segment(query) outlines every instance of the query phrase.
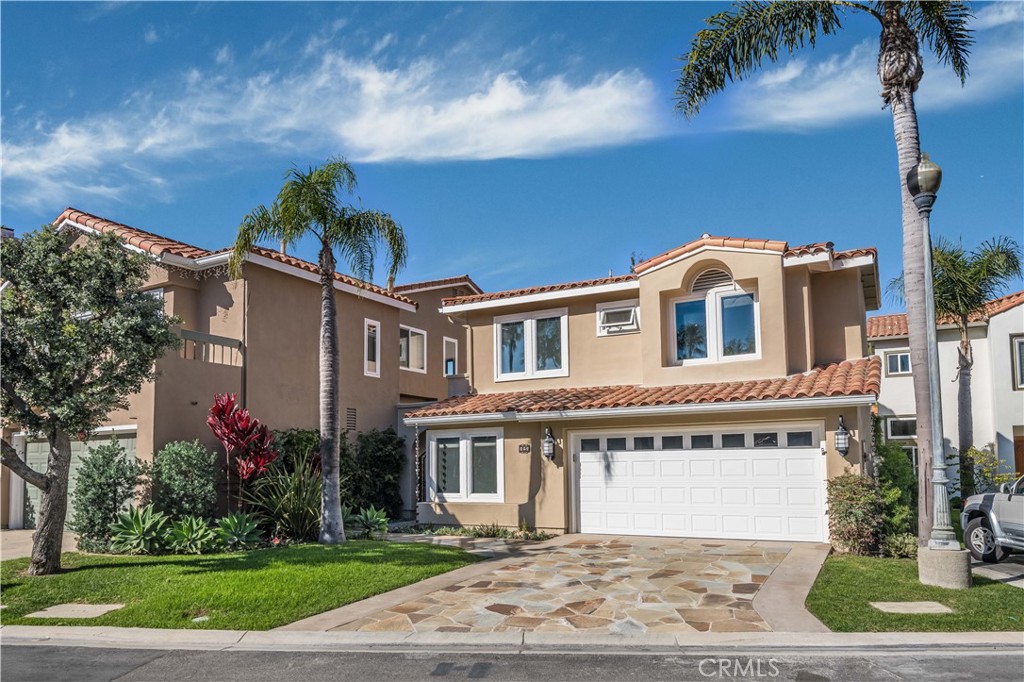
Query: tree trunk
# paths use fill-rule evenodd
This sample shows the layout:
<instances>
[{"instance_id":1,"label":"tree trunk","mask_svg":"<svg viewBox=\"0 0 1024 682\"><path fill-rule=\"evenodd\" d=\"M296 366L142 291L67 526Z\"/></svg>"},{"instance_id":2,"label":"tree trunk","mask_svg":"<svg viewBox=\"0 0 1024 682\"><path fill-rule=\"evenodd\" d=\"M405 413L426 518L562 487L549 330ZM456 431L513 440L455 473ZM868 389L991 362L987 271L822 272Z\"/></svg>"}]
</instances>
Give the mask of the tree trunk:
<instances>
[{"instance_id":1,"label":"tree trunk","mask_svg":"<svg viewBox=\"0 0 1024 682\"><path fill-rule=\"evenodd\" d=\"M30 564L27 571L29 575L49 575L60 571L62 543L68 502L68 488L71 454L71 445L69 435L62 430L57 429L48 435L49 447L48 465L46 475L49 484L42 489L36 529L33 535L33 543Z\"/></svg>"},{"instance_id":2,"label":"tree trunk","mask_svg":"<svg viewBox=\"0 0 1024 682\"><path fill-rule=\"evenodd\" d=\"M960 319L960 342L958 350L958 442L961 488L960 494L963 500L975 493L974 464L970 452L973 447L973 411L971 385L973 362L973 351L968 334L968 321L967 317Z\"/></svg>"},{"instance_id":3,"label":"tree trunk","mask_svg":"<svg viewBox=\"0 0 1024 682\"><path fill-rule=\"evenodd\" d=\"M321 291L321 322L319 367L320 393L319 413L321 441L320 448L322 479L322 504L319 542L323 544L337 544L345 542L345 538L340 499L340 447L339 436L340 428L337 324L334 282L335 260L330 247L323 244L319 257Z\"/></svg>"},{"instance_id":4,"label":"tree trunk","mask_svg":"<svg viewBox=\"0 0 1024 682\"><path fill-rule=\"evenodd\" d=\"M929 382L925 293L924 236L922 219L906 185L906 175L918 163L920 156L919 131L913 96L922 72L916 38L900 14L898 3L886 3L879 57L879 75L883 88L882 97L891 107L898 158L899 185L901 190L903 241L903 264L910 350L915 398L918 456L918 543L926 547L932 526L932 447L930 393L932 389ZM943 434L933 434L940 439Z\"/></svg>"}]
</instances>

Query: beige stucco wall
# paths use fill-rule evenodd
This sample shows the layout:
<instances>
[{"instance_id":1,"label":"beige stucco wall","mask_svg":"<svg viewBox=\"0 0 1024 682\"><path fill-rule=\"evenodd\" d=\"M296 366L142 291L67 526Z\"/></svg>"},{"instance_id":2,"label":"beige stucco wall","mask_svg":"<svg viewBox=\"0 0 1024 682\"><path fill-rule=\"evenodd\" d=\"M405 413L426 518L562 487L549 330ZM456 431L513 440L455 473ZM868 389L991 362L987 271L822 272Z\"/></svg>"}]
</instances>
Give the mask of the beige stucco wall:
<instances>
[{"instance_id":1,"label":"beige stucco wall","mask_svg":"<svg viewBox=\"0 0 1024 682\"><path fill-rule=\"evenodd\" d=\"M641 350L641 333L635 333L604 337L597 337L596 306L600 303L637 299L636 290L610 294L570 298L560 301L517 305L475 312L466 318L472 329L473 362L471 382L478 392L519 391L593 385L639 384L642 380L641 367L638 361ZM495 381L495 347L493 317L546 310L556 308L568 308L569 375L564 377Z\"/></svg>"},{"instance_id":2,"label":"beige stucco wall","mask_svg":"<svg viewBox=\"0 0 1024 682\"><path fill-rule=\"evenodd\" d=\"M643 333L643 384L648 385L663 385L741 380L785 376L787 372L786 314L782 260L781 254L772 252L732 252L708 251L641 276L641 310L645 327ZM675 335L669 301L688 294L693 281L702 272L712 267L726 269L744 290L756 293L759 311L760 355L758 359L727 361L681 366L675 365Z\"/></svg>"},{"instance_id":3,"label":"beige stucco wall","mask_svg":"<svg viewBox=\"0 0 1024 682\"><path fill-rule=\"evenodd\" d=\"M816 273L811 276L815 363L822 364L867 356L866 325L866 306L860 280L860 271L855 269Z\"/></svg>"},{"instance_id":4,"label":"beige stucco wall","mask_svg":"<svg viewBox=\"0 0 1024 682\"><path fill-rule=\"evenodd\" d=\"M440 312L442 298L472 293L465 287L448 287L403 295L417 302L418 308L416 312L403 310L399 312L399 324L425 331L427 335L426 352L426 374L402 369L399 376L399 387L403 402L413 402L443 399L448 396L448 381L444 376L444 337L454 339L458 342L457 373L464 374L467 370L467 334L465 326L461 323L451 320ZM394 347L382 348L382 357L393 358L397 362L398 348L397 342Z\"/></svg>"},{"instance_id":5,"label":"beige stucco wall","mask_svg":"<svg viewBox=\"0 0 1024 682\"><path fill-rule=\"evenodd\" d=\"M501 427L504 433L504 503L426 502L419 505L419 518L422 523L465 525L497 524L512 527L524 521L532 527L558 532L570 531L571 482L566 465L566 446L573 432L592 430L611 431L621 429L702 426L711 428L734 424L750 425L762 423L774 427L790 422L819 422L825 435L827 475L831 478L846 472L862 472L863 453L870 440L870 414L867 407L761 411L729 411L661 417L643 417L522 423L516 422L484 424L478 423L464 425L465 430ZM840 414L844 417L845 426L851 433L851 450L845 458L834 450L835 432ZM549 461L541 455L541 439L546 427L551 427L557 443L554 461ZM517 452L520 444L529 444L531 451L528 455ZM458 430L459 427L438 427L438 430Z\"/></svg>"},{"instance_id":6,"label":"beige stucco wall","mask_svg":"<svg viewBox=\"0 0 1024 682\"><path fill-rule=\"evenodd\" d=\"M813 327L813 309L810 271L805 267L785 267L785 306L787 334L787 361L788 373L806 372L814 366L815 353Z\"/></svg>"}]
</instances>

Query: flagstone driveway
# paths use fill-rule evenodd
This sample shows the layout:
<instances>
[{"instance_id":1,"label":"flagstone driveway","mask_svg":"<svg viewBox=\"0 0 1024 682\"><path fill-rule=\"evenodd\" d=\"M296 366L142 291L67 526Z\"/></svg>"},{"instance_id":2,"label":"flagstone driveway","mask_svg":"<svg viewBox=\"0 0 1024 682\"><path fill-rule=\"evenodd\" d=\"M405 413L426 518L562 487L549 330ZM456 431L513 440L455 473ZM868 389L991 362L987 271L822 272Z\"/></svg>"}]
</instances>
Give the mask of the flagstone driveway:
<instances>
[{"instance_id":1,"label":"flagstone driveway","mask_svg":"<svg viewBox=\"0 0 1024 682\"><path fill-rule=\"evenodd\" d=\"M738 632L771 630L752 605L754 595L792 548L785 543L689 539L586 536L535 555L511 560L493 570L340 625L335 630L378 631L500 632L514 630L635 634L646 632Z\"/></svg>"}]
</instances>

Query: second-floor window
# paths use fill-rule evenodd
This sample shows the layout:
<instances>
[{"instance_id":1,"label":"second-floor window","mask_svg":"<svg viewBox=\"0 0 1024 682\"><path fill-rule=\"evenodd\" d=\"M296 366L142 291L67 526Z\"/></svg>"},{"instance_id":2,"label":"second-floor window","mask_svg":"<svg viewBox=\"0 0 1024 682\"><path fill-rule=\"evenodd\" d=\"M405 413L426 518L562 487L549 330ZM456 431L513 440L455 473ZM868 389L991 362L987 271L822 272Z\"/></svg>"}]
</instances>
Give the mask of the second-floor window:
<instances>
[{"instance_id":1,"label":"second-floor window","mask_svg":"<svg viewBox=\"0 0 1024 682\"><path fill-rule=\"evenodd\" d=\"M507 380L564 376L568 376L568 339L567 310L563 308L494 318L495 348L495 380Z\"/></svg>"},{"instance_id":2,"label":"second-floor window","mask_svg":"<svg viewBox=\"0 0 1024 682\"><path fill-rule=\"evenodd\" d=\"M885 354L886 362L886 373L890 376L907 375L911 374L911 368L910 355L909 351L897 351L895 352L889 352Z\"/></svg>"},{"instance_id":3,"label":"second-floor window","mask_svg":"<svg viewBox=\"0 0 1024 682\"><path fill-rule=\"evenodd\" d=\"M755 293L745 291L732 283L717 286L671 301L672 332L675 349L674 358L677 364L723 361L735 359L753 359L759 356L758 304Z\"/></svg>"},{"instance_id":4,"label":"second-floor window","mask_svg":"<svg viewBox=\"0 0 1024 682\"><path fill-rule=\"evenodd\" d=\"M364 319L364 375L372 377L380 377L379 357L380 353L380 338L379 334L380 326L376 320Z\"/></svg>"},{"instance_id":5,"label":"second-floor window","mask_svg":"<svg viewBox=\"0 0 1024 682\"><path fill-rule=\"evenodd\" d=\"M597 336L609 336L640 331L639 300L631 300L597 304L596 310L597 322Z\"/></svg>"},{"instance_id":6,"label":"second-floor window","mask_svg":"<svg viewBox=\"0 0 1024 682\"><path fill-rule=\"evenodd\" d=\"M1016 390L1024 390L1024 335L1016 335L1011 337L1013 369L1013 388Z\"/></svg>"},{"instance_id":7,"label":"second-floor window","mask_svg":"<svg viewBox=\"0 0 1024 682\"><path fill-rule=\"evenodd\" d=\"M448 337L443 337L443 362L444 360L443 373L444 376L453 376L458 374L458 340Z\"/></svg>"},{"instance_id":8,"label":"second-floor window","mask_svg":"<svg viewBox=\"0 0 1024 682\"><path fill-rule=\"evenodd\" d=\"M427 336L425 331L405 326L400 326L400 367L406 370L426 373L426 348Z\"/></svg>"},{"instance_id":9,"label":"second-floor window","mask_svg":"<svg viewBox=\"0 0 1024 682\"><path fill-rule=\"evenodd\" d=\"M916 438L916 418L912 417L891 417L886 420L886 438L895 440Z\"/></svg>"}]
</instances>

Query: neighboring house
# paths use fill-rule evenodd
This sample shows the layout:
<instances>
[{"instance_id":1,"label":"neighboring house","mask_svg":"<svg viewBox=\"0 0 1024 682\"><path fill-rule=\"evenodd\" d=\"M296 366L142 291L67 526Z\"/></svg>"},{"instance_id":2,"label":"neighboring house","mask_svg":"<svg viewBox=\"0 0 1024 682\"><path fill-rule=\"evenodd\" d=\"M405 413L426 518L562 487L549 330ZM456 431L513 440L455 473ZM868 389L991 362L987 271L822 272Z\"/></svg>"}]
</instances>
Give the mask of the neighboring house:
<instances>
[{"instance_id":1,"label":"neighboring house","mask_svg":"<svg viewBox=\"0 0 1024 682\"><path fill-rule=\"evenodd\" d=\"M968 327L974 358L971 385L974 443L976 447L993 446L1006 467L1024 473L1024 290L990 301L983 315L972 316ZM916 415L908 339L906 314L872 316L868 321L868 337L874 352L882 361L883 371L878 413L882 419L885 438L903 443L917 466ZM937 328L944 443L946 454L955 453L959 441L958 418L958 350L960 335L954 323L940 321Z\"/></svg>"},{"instance_id":2,"label":"neighboring house","mask_svg":"<svg viewBox=\"0 0 1024 682\"><path fill-rule=\"evenodd\" d=\"M128 452L146 461L170 441L198 439L219 453L222 449L205 423L215 393L238 393L242 404L273 429L318 428L320 284L313 264L271 249L255 248L248 256L241 279L230 278L226 269L230 248L212 252L69 208L54 221L76 239L86 239L79 233L112 232L124 239L128 248L149 254L153 261L145 290L164 299L166 313L181 318L182 349L157 360L158 379L130 398L128 409L116 411L86 442L73 443L72 480L84 451L115 436ZM340 356L340 408L342 429L349 433L398 426L396 410L402 403L432 401L448 396L445 367L465 364L465 348L445 343L444 338L459 339L464 329L437 311L439 297L481 293L468 276L402 287L392 291L337 273L335 279ZM31 526L39 492L5 470L5 519L11 527ZM21 433L14 443L34 468L45 471L46 442ZM411 516L414 506L414 483L411 473L403 490Z\"/></svg>"},{"instance_id":3,"label":"neighboring house","mask_svg":"<svg viewBox=\"0 0 1024 682\"><path fill-rule=\"evenodd\" d=\"M866 357L866 312L880 305L876 250L835 251L831 242L791 248L782 242L705 236L636 265L635 274L445 299L441 311L469 327L467 376L453 379L471 387L464 394L406 412L405 423L418 432L421 451L416 462L421 478L419 520L426 523L528 525L551 531L778 540L826 541L825 484L829 477L861 469L863 446L871 438L870 407L877 398L881 370L879 358ZM851 438L847 454L836 451L836 432L842 419Z\"/></svg>"}]
</instances>

